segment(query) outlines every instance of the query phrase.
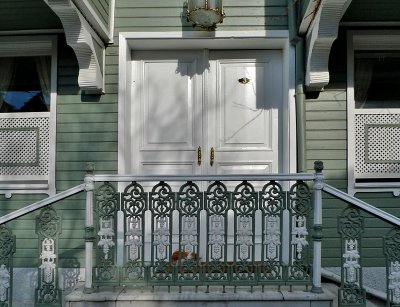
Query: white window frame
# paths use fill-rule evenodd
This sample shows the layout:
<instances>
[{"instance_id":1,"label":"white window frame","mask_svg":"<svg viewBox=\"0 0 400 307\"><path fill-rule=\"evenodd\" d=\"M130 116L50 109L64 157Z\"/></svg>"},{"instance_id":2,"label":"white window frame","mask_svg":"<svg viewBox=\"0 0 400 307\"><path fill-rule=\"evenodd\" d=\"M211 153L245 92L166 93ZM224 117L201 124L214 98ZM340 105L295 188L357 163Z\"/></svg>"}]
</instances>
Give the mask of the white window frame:
<instances>
[{"instance_id":1,"label":"white window frame","mask_svg":"<svg viewBox=\"0 0 400 307\"><path fill-rule=\"evenodd\" d=\"M241 31L193 32L119 32L119 89L118 93L119 109L118 129L119 135L118 172L123 175L131 172L132 168L129 160L132 156L130 139L130 116L131 112L130 105L132 95L131 90L131 55L134 50L156 50L221 49L226 50L245 49L273 49L282 50L283 56L283 121L284 125L282 133L283 140L281 158L282 162L282 173L296 172L296 135L294 94L295 90L295 49L289 42L289 34L287 30L274 30L268 31L256 30L254 31Z\"/></svg>"},{"instance_id":2,"label":"white window frame","mask_svg":"<svg viewBox=\"0 0 400 307\"><path fill-rule=\"evenodd\" d=\"M51 81L50 104L50 112L0 113L0 118L10 118L49 117L49 171L47 175L0 175L0 194L4 194L8 199L13 194L24 193L36 193L52 195L56 193L55 184L56 124L57 76L57 36L53 35L33 35L29 36L20 36L0 37L0 57L39 56L51 56Z\"/></svg>"},{"instance_id":3,"label":"white window frame","mask_svg":"<svg viewBox=\"0 0 400 307\"><path fill-rule=\"evenodd\" d=\"M347 156L348 160L348 193L352 195L358 192L392 192L396 196L400 196L400 178L395 182L385 182L380 179L394 178L393 173L389 176L377 176L376 181L366 182L356 182L355 168L356 154L355 141L356 143L355 126L355 116L360 113L365 114L400 114L400 108L393 108L389 109L383 108L370 109L359 111L355 108L354 87L354 55L356 51L364 50L365 51L400 51L400 31L384 30L356 30L347 32L347 116L348 146Z\"/></svg>"}]
</instances>

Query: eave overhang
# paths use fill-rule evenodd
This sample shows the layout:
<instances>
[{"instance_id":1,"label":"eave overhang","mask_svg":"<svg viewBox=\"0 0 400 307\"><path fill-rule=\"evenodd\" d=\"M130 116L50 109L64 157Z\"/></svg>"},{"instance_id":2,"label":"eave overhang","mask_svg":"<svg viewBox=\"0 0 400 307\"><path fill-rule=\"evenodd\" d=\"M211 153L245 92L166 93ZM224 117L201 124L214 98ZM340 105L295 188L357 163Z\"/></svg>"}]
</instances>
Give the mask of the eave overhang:
<instances>
[{"instance_id":1,"label":"eave overhang","mask_svg":"<svg viewBox=\"0 0 400 307\"><path fill-rule=\"evenodd\" d=\"M89 94L101 94L104 89L104 77L103 69L105 46L103 41L88 22L74 3L70 0L43 0L57 15L60 19L64 29L67 43L74 51L78 61L79 69L78 84L82 91Z\"/></svg>"},{"instance_id":2,"label":"eave overhang","mask_svg":"<svg viewBox=\"0 0 400 307\"><path fill-rule=\"evenodd\" d=\"M329 56L332 44L338 35L338 29L340 20L350 4L352 0L314 0L310 2L299 28L299 34L306 35L306 67L305 84L308 91L322 91L325 86L329 83L329 72L328 68L329 60Z\"/></svg>"}]
</instances>

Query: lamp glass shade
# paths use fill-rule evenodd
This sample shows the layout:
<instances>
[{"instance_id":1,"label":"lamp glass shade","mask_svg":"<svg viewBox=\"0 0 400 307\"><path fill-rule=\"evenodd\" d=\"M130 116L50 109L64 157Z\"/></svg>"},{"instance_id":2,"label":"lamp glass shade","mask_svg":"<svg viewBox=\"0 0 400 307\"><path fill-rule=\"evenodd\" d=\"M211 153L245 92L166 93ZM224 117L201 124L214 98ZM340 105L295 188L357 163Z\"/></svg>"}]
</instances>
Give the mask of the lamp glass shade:
<instances>
[{"instance_id":1,"label":"lamp glass shade","mask_svg":"<svg viewBox=\"0 0 400 307\"><path fill-rule=\"evenodd\" d=\"M222 0L188 0L188 8L187 15L188 21L190 21L195 25L200 26L204 28L213 28L217 24L222 22L224 17L222 6Z\"/></svg>"}]
</instances>

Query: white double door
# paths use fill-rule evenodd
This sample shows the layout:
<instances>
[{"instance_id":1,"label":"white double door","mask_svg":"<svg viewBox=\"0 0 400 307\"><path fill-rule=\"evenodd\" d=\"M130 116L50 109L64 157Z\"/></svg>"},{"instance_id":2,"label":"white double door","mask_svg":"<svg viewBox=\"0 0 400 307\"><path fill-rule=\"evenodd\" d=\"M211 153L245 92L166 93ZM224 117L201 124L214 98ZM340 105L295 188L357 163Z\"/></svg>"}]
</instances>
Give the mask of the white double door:
<instances>
[{"instance_id":1,"label":"white double door","mask_svg":"<svg viewBox=\"0 0 400 307\"><path fill-rule=\"evenodd\" d=\"M252 173L275 173L281 171L281 163L280 159L282 132L282 55L280 51L260 50L220 51L206 50L172 51L133 51L131 119L132 155L131 160L133 173L146 175L165 174L229 174Z\"/></svg>"}]
</instances>

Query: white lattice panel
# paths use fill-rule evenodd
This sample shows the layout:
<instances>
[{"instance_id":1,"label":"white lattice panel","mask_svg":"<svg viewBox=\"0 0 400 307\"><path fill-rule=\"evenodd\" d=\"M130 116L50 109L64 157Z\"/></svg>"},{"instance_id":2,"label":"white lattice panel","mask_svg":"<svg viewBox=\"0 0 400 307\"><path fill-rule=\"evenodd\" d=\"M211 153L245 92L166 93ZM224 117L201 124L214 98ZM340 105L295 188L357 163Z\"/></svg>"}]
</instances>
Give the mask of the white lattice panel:
<instances>
[{"instance_id":1,"label":"white lattice panel","mask_svg":"<svg viewBox=\"0 0 400 307\"><path fill-rule=\"evenodd\" d=\"M5 166L3 165L10 166L25 165L30 164L28 165L36 164L38 161L37 152L38 154L39 141L39 133L38 129L33 128L26 128L14 130L15 129L8 129L0 128L0 165Z\"/></svg>"},{"instance_id":2,"label":"white lattice panel","mask_svg":"<svg viewBox=\"0 0 400 307\"><path fill-rule=\"evenodd\" d=\"M49 139L49 117L32 117L30 118L0 118L0 175L49 175L49 150L50 146Z\"/></svg>"},{"instance_id":3,"label":"white lattice panel","mask_svg":"<svg viewBox=\"0 0 400 307\"><path fill-rule=\"evenodd\" d=\"M382 177L400 172L400 114L357 114L355 122L355 147L356 151L355 168L355 173L357 178L368 178L371 174L376 175L382 175Z\"/></svg>"}]
</instances>

